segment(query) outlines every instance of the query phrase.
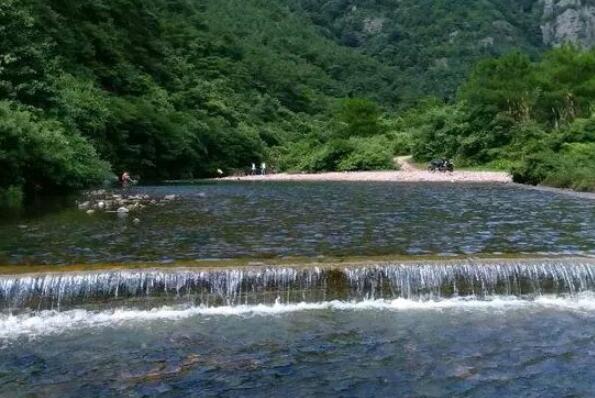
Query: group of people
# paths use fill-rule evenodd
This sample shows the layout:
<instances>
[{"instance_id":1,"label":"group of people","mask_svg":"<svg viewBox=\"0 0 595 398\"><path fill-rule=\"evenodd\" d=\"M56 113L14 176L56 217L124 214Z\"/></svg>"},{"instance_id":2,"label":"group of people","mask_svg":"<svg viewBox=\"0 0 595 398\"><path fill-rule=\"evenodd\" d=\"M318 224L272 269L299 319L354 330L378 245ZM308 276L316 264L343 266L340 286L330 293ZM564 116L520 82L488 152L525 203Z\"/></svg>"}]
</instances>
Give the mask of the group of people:
<instances>
[{"instance_id":1,"label":"group of people","mask_svg":"<svg viewBox=\"0 0 595 398\"><path fill-rule=\"evenodd\" d=\"M267 166L265 162L263 162L260 164L260 168L258 171L256 164L254 163L251 164L251 169L250 173L251 175L255 175L259 174L262 175L266 175L267 173Z\"/></svg>"}]
</instances>

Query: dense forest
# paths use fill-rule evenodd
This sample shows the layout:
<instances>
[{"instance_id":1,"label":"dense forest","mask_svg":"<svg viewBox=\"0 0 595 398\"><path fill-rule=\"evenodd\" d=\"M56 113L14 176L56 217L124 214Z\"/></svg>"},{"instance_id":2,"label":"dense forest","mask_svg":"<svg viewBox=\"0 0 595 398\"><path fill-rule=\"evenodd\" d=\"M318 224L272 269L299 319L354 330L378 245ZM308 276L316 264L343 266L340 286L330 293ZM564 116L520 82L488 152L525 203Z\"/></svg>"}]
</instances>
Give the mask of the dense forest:
<instances>
[{"instance_id":1,"label":"dense forest","mask_svg":"<svg viewBox=\"0 0 595 398\"><path fill-rule=\"evenodd\" d=\"M357 170L391 168L394 154L412 153L420 162L438 156L452 157L460 165L508 168L519 181L572 187L578 189L595 189L594 148L595 58L593 52L566 47L546 53L539 29L539 1L494 0L453 2L441 1L255 0L5 0L0 3L0 199L19 201L23 194L67 191L106 183L125 169L147 181L212 176L219 167L228 174L265 159L279 170Z\"/></svg>"},{"instance_id":2,"label":"dense forest","mask_svg":"<svg viewBox=\"0 0 595 398\"><path fill-rule=\"evenodd\" d=\"M400 107L405 107L418 101L421 96L434 95L442 99L454 100L459 85L466 77L472 66L481 58L497 56L518 49L535 58L544 48L540 27L543 11L542 0L460 0L456 1L428 0L289 0L292 8L307 15L323 35L342 45L354 48L398 72L395 77L398 83L398 98Z\"/></svg>"},{"instance_id":3,"label":"dense forest","mask_svg":"<svg viewBox=\"0 0 595 398\"><path fill-rule=\"evenodd\" d=\"M471 165L510 170L517 181L533 184L545 184L560 187L595 191L595 51L582 51L569 45L546 53L539 62L533 62L524 54L515 52L499 58L480 62L460 90L457 102L453 104L427 103L404 114L401 123L408 137L409 151L419 160L428 160L434 157L452 157L460 165Z\"/></svg>"}]
</instances>

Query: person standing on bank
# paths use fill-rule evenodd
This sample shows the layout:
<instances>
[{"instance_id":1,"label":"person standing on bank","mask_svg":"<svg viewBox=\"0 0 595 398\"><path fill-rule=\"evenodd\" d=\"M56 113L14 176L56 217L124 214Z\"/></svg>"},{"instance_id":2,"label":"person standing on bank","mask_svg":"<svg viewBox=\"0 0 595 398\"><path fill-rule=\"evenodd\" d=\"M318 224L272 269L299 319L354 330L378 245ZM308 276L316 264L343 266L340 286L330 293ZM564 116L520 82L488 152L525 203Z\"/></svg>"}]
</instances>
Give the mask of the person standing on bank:
<instances>
[{"instance_id":1,"label":"person standing on bank","mask_svg":"<svg viewBox=\"0 0 595 398\"><path fill-rule=\"evenodd\" d=\"M130 185L133 184L133 181L131 177L130 176L128 171L124 171L121 177L121 180L122 188L126 188Z\"/></svg>"},{"instance_id":2,"label":"person standing on bank","mask_svg":"<svg viewBox=\"0 0 595 398\"><path fill-rule=\"evenodd\" d=\"M251 165L251 175L256 175L256 164L253 162Z\"/></svg>"},{"instance_id":3,"label":"person standing on bank","mask_svg":"<svg viewBox=\"0 0 595 398\"><path fill-rule=\"evenodd\" d=\"M267 163L263 162L261 164L261 173L262 175L266 175L266 164Z\"/></svg>"}]
</instances>

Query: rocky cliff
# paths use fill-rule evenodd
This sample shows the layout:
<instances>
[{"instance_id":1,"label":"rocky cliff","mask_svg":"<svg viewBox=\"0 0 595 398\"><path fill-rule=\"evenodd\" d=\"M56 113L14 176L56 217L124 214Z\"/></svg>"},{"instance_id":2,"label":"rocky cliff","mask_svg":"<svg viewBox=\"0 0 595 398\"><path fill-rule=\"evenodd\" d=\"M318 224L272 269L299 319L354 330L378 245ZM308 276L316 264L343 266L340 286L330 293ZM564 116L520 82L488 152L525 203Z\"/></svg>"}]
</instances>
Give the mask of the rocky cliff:
<instances>
[{"instance_id":1,"label":"rocky cliff","mask_svg":"<svg viewBox=\"0 0 595 398\"><path fill-rule=\"evenodd\" d=\"M541 27L544 43L550 46L558 46L570 42L587 48L591 48L595 46L595 1L591 0L543 0L544 11L543 14L543 19Z\"/></svg>"}]
</instances>

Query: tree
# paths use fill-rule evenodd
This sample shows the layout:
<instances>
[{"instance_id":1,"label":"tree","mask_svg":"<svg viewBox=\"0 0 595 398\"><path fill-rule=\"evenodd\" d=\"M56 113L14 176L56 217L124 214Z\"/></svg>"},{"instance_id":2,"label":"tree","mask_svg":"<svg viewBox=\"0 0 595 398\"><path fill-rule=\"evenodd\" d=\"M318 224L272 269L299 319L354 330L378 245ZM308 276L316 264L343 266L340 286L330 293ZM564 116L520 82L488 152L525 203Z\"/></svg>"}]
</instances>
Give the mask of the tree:
<instances>
[{"instance_id":1,"label":"tree","mask_svg":"<svg viewBox=\"0 0 595 398\"><path fill-rule=\"evenodd\" d=\"M383 133L384 129L380 122L381 114L377 104L367 99L357 98L350 98L342 101L337 117L340 122L343 123L343 127L339 129L339 135L345 137L362 137L371 136Z\"/></svg>"}]
</instances>

